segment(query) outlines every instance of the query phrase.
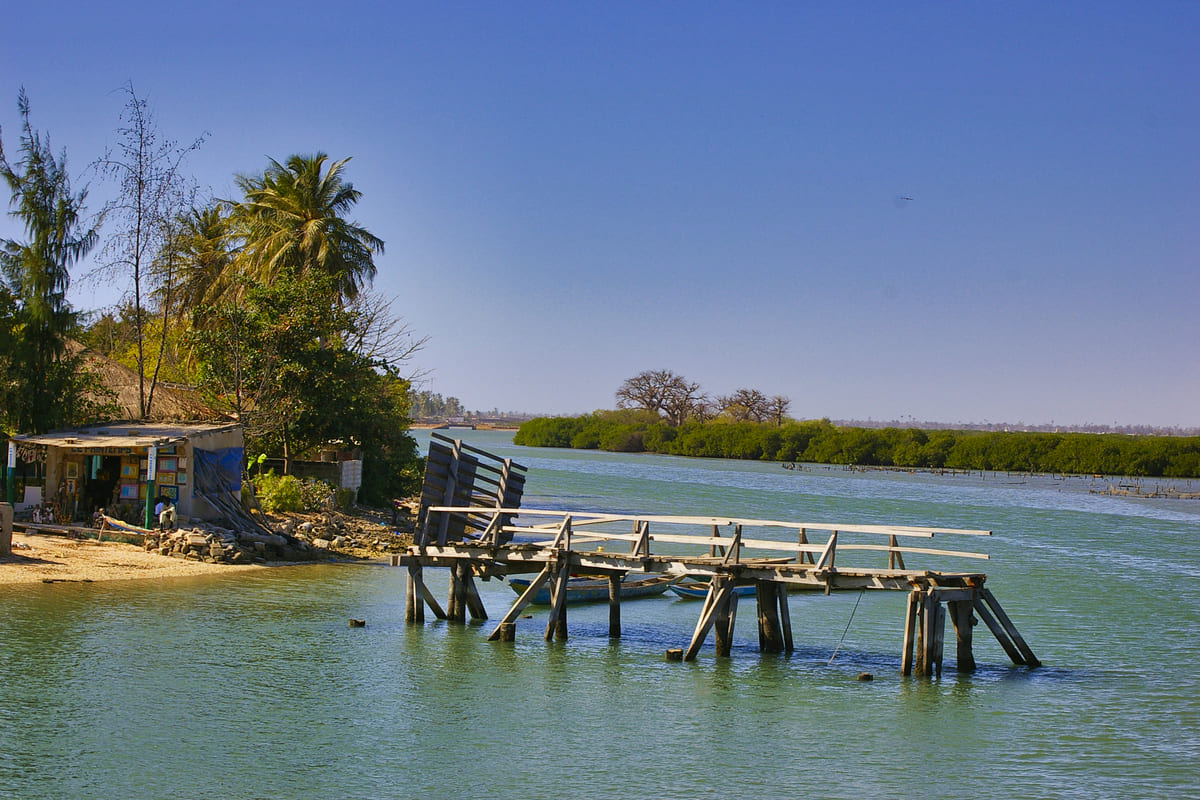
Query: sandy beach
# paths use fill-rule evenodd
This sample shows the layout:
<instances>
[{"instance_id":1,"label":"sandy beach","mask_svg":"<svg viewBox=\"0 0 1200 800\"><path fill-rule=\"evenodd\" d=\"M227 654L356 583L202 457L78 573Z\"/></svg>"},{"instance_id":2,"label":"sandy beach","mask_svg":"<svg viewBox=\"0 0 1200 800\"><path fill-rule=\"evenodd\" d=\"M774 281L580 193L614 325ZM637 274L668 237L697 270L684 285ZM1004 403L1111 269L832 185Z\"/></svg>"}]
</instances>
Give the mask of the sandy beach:
<instances>
[{"instance_id":1,"label":"sandy beach","mask_svg":"<svg viewBox=\"0 0 1200 800\"><path fill-rule=\"evenodd\" d=\"M80 540L45 534L28 535L14 531L12 555L0 558L0 585L69 581L99 581L178 577L220 573L226 575L261 569L265 565L238 565L216 564L169 557L147 552L137 545L117 542L98 542L94 540Z\"/></svg>"}]
</instances>

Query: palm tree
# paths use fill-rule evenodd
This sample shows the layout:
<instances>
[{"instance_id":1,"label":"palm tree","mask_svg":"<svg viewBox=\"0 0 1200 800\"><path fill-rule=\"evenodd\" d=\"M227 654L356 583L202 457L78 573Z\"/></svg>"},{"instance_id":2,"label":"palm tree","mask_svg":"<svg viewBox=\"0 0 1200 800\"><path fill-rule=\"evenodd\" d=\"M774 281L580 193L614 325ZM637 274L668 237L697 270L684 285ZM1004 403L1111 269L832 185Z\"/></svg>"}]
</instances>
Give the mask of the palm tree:
<instances>
[{"instance_id":1,"label":"palm tree","mask_svg":"<svg viewBox=\"0 0 1200 800\"><path fill-rule=\"evenodd\" d=\"M235 297L238 292L238 283L231 267L235 256L229 246L227 213L217 204L203 208L194 208L177 219L175 232L159 260L174 265L173 300L182 313L190 315L193 327L203 327L203 311L221 301Z\"/></svg>"},{"instance_id":2,"label":"palm tree","mask_svg":"<svg viewBox=\"0 0 1200 800\"><path fill-rule=\"evenodd\" d=\"M326 165L329 156L319 152L314 155L292 155L283 165L274 160L262 176L237 176L235 180L245 199L234 205L233 216L242 244L240 258L247 273L259 281L270 281L289 270L302 274L311 270L330 276L341 301L352 300L377 274L372 254L384 252L384 242L361 226L344 218L362 196L342 175L342 170L349 158Z\"/></svg>"}]
</instances>

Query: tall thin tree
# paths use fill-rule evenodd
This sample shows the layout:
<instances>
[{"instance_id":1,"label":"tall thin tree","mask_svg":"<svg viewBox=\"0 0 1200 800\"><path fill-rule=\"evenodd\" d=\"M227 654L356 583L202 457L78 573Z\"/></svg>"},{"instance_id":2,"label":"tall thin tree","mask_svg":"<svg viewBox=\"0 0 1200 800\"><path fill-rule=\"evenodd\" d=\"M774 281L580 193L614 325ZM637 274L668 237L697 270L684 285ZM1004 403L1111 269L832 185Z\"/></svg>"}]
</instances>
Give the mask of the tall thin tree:
<instances>
[{"instance_id":1,"label":"tall thin tree","mask_svg":"<svg viewBox=\"0 0 1200 800\"><path fill-rule=\"evenodd\" d=\"M150 413L160 358L147 388L146 322L149 314L148 302L154 293L165 294L165 302L169 305L176 264L172 259L156 262L156 258L173 236L175 224L195 199L194 184L183 171L183 163L188 154L200 147L205 139L203 134L186 147L162 136L146 99L138 95L130 82L122 88L127 98L118 130L119 144L95 164L101 172L117 183L120 193L108 210L118 221L117 228L105 244L105 261L100 272L110 277L122 276L128 281L136 343L136 367L139 377L139 413L143 419ZM167 329L164 323L161 333L165 340Z\"/></svg>"},{"instance_id":2,"label":"tall thin tree","mask_svg":"<svg viewBox=\"0 0 1200 800\"><path fill-rule=\"evenodd\" d=\"M71 267L85 257L97 243L97 223L90 228L83 218L87 189L72 192L65 151L56 157L47 137L32 128L28 97L22 88L17 101L22 120L19 160L10 163L0 142L0 174L10 191L11 215L20 220L27 240L0 240L0 264L12 302L11 350L8 354L5 411L10 427L38 432L68 421L78 410L72 407L81 394L78 360L67 349L67 337L77 323L67 298Z\"/></svg>"}]
</instances>

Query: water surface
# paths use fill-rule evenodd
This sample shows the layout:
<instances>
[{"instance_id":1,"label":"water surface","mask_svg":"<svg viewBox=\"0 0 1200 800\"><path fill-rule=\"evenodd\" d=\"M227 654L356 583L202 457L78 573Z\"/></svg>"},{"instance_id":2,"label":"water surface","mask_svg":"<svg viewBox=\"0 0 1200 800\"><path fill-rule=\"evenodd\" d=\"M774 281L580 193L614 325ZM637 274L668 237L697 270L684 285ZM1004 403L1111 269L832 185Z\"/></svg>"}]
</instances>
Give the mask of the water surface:
<instances>
[{"instance_id":1,"label":"water surface","mask_svg":"<svg viewBox=\"0 0 1200 800\"><path fill-rule=\"evenodd\" d=\"M525 504L530 507L991 529L994 536L966 543L993 556L984 566L990 586L1046 666L1035 670L1013 667L982 626L976 630L976 673L921 680L898 675L904 598L899 592L790 597L797 651L790 656L761 656L750 603L741 609L732 658L715 659L710 639L695 664L666 663L663 650L687 645L700 604L665 597L625 604L622 640L609 641L605 605L569 609L570 641L543 642L544 609L519 622L516 643L487 643L488 624L403 624L403 571L383 566L310 565L246 575L162 581L0 587L0 798L373 798L728 797L734 793L757 797L1200 797L1200 643L1200 504L1092 495L1086 480L854 472L816 467L794 472L769 464L518 448L505 433L467 431L464 440L530 466ZM500 617L516 595L495 581L480 586L491 617ZM350 617L368 620L365 628L348 628ZM446 580L431 570L439 594Z\"/></svg>"}]
</instances>

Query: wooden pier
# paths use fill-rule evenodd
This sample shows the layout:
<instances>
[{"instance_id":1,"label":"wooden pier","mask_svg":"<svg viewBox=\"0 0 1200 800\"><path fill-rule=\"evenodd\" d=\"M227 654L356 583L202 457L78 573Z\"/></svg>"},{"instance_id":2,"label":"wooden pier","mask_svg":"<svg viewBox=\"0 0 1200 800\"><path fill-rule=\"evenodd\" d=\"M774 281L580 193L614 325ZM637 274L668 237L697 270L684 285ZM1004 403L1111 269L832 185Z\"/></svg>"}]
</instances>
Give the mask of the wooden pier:
<instances>
[{"instance_id":1,"label":"wooden pier","mask_svg":"<svg viewBox=\"0 0 1200 800\"><path fill-rule=\"evenodd\" d=\"M987 554L926 545L934 537L986 537L990 531L908 526L843 524L692 516L629 515L520 508L525 469L510 461L433 434L415 544L394 561L408 568L406 621L421 624L427 606L437 618L457 621L489 619L474 581L532 573L533 579L491 632L490 640L513 640L520 615L538 591L548 583L552 602L544 633L545 640L567 639L567 585L574 573L609 577L609 635L619 637L621 582L625 575L642 573L707 579L710 587L690 642L673 655L685 661L695 660L711 631L717 656L729 656L738 603L734 587L754 585L760 650L766 653L791 653L794 643L787 594L790 589L907 591L900 672L925 676L941 674L947 616L954 632L957 670L974 671L972 628L980 618L1015 664L1033 667L1040 663L986 585L985 573L909 568L905 562L920 559L987 560ZM424 582L425 568L447 567L451 579L445 610Z\"/></svg>"}]
</instances>

